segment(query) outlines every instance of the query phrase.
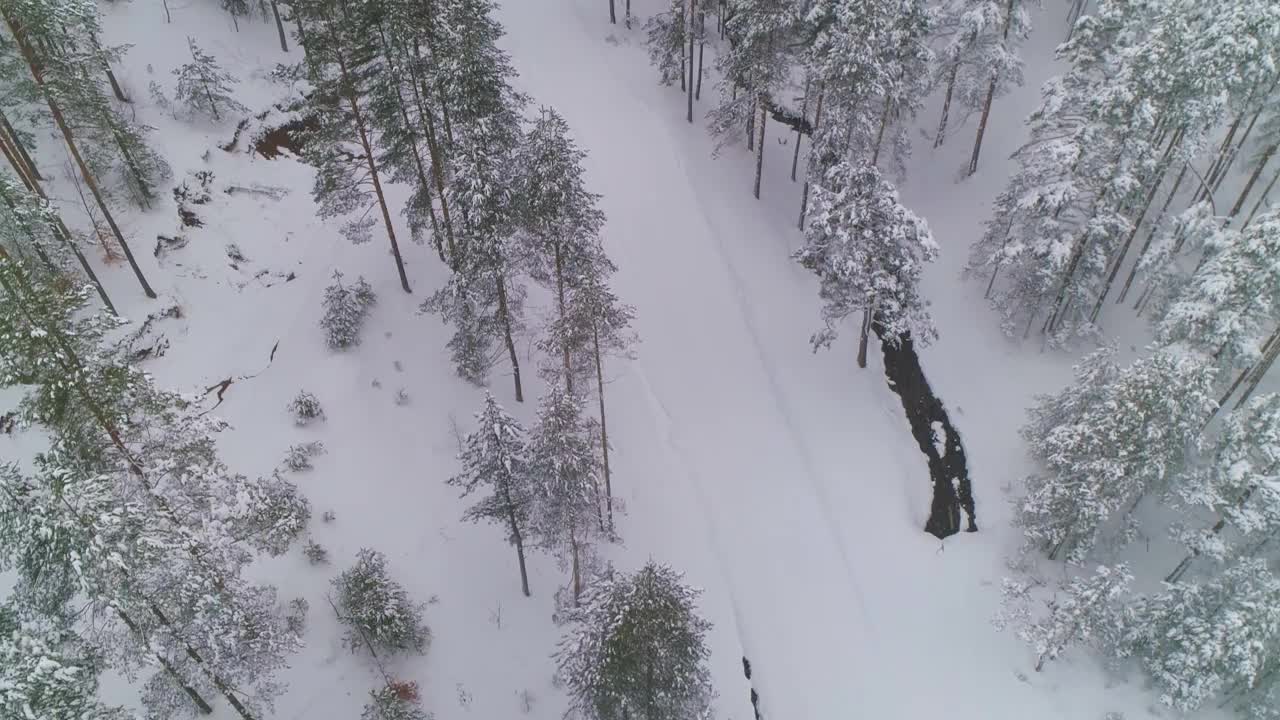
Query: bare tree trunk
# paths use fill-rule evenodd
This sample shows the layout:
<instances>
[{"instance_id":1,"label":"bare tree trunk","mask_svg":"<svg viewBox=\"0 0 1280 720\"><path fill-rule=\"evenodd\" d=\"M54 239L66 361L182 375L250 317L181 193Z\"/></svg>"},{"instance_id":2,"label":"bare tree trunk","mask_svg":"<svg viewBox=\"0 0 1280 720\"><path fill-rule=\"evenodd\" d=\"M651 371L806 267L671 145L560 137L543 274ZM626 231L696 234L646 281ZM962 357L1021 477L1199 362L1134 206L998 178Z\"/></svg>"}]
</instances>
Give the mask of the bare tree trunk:
<instances>
[{"instance_id":1,"label":"bare tree trunk","mask_svg":"<svg viewBox=\"0 0 1280 720\"><path fill-rule=\"evenodd\" d=\"M698 48L697 79L695 89L695 100L700 100L700 93L703 76L703 65L706 33L705 26L705 3L699 11L699 29Z\"/></svg>"},{"instance_id":2,"label":"bare tree trunk","mask_svg":"<svg viewBox=\"0 0 1280 720\"><path fill-rule=\"evenodd\" d=\"M27 150L23 145L20 137L5 115L0 110L0 127L3 131L2 135L7 135L9 142L26 168L27 173L33 180L41 181L45 179L39 172Z\"/></svg>"},{"instance_id":3,"label":"bare tree trunk","mask_svg":"<svg viewBox=\"0 0 1280 720\"><path fill-rule=\"evenodd\" d=\"M815 162L812 157L816 144L817 134L821 117L824 97L824 87L820 87L815 113L811 136L810 150L811 156L808 164L811 169ZM802 199L797 228L803 232L810 189L810 174L807 170L802 192Z\"/></svg>"},{"instance_id":4,"label":"bare tree trunk","mask_svg":"<svg viewBox=\"0 0 1280 720\"><path fill-rule=\"evenodd\" d=\"M598 328L593 327L593 348L596 370L598 396L600 415L602 462L608 523L608 531L613 532L613 514L611 484L611 474L609 460L609 445L607 431L601 350L600 349Z\"/></svg>"},{"instance_id":5,"label":"bare tree trunk","mask_svg":"<svg viewBox=\"0 0 1280 720\"><path fill-rule=\"evenodd\" d=\"M867 363L868 341L872 323L872 310L869 308L865 310L860 330L859 343L857 357L857 363L859 368L866 369Z\"/></svg>"},{"instance_id":6,"label":"bare tree trunk","mask_svg":"<svg viewBox=\"0 0 1280 720\"><path fill-rule=\"evenodd\" d=\"M624 18L625 26L630 30L631 24L631 0L626 0L625 7Z\"/></svg>"},{"instance_id":7,"label":"bare tree trunk","mask_svg":"<svg viewBox=\"0 0 1280 720\"><path fill-rule=\"evenodd\" d=\"M1088 0L1073 0L1073 4L1069 12L1067 20L1068 28L1066 40L1070 40L1074 32L1075 26L1077 22L1082 15Z\"/></svg>"},{"instance_id":8,"label":"bare tree trunk","mask_svg":"<svg viewBox=\"0 0 1280 720\"><path fill-rule=\"evenodd\" d=\"M1280 341L1272 340L1271 346L1258 365L1254 368L1247 387L1245 391L1237 401L1234 408L1238 409L1244 405L1255 391L1280 354Z\"/></svg>"},{"instance_id":9,"label":"bare tree trunk","mask_svg":"<svg viewBox=\"0 0 1280 720\"><path fill-rule=\"evenodd\" d=\"M566 290L564 278L562 243L557 240L555 244L554 257L556 279L558 312L560 321L565 323L566 313ZM565 376L565 388L568 393L573 393L573 377L570 346L567 340L562 347L562 357Z\"/></svg>"},{"instance_id":10,"label":"bare tree trunk","mask_svg":"<svg viewBox=\"0 0 1280 720\"><path fill-rule=\"evenodd\" d=\"M976 172L981 148L997 84L997 80L993 78L990 83L984 100L983 109L980 118L972 154L970 160L967 175L971 176Z\"/></svg>"},{"instance_id":11,"label":"bare tree trunk","mask_svg":"<svg viewBox=\"0 0 1280 720\"><path fill-rule=\"evenodd\" d=\"M271 0L270 4L274 18L282 51L288 53L289 51L286 32L285 32L276 0Z\"/></svg>"},{"instance_id":12,"label":"bare tree trunk","mask_svg":"<svg viewBox=\"0 0 1280 720\"><path fill-rule=\"evenodd\" d=\"M403 263L390 214L382 187L373 149L367 133L365 122L360 108L354 84L350 79L344 53L340 51L335 54L346 91L346 97L358 135L359 141L365 157L371 180L395 261L403 290L407 293L412 292Z\"/></svg>"},{"instance_id":13,"label":"bare tree trunk","mask_svg":"<svg viewBox=\"0 0 1280 720\"><path fill-rule=\"evenodd\" d=\"M948 76L947 88L945 93L941 116L936 135L933 147L937 148L943 145L951 106L954 88L957 78L960 62L956 62L952 67L951 71Z\"/></svg>"},{"instance_id":14,"label":"bare tree trunk","mask_svg":"<svg viewBox=\"0 0 1280 720\"><path fill-rule=\"evenodd\" d=\"M1193 197L1191 204L1195 205L1210 196L1212 178L1216 177L1217 171L1229 150L1240 125L1243 121L1243 112L1236 116L1219 148L1207 174L1200 176L1207 179L1202 181L1201 187Z\"/></svg>"},{"instance_id":15,"label":"bare tree trunk","mask_svg":"<svg viewBox=\"0 0 1280 720\"><path fill-rule=\"evenodd\" d=\"M796 130L795 147L793 151L793 162L790 173L790 179L795 182L803 134L802 129L803 121L807 119L807 108L811 83L811 76L806 72L804 91L802 97L802 104L800 113L801 121Z\"/></svg>"},{"instance_id":16,"label":"bare tree trunk","mask_svg":"<svg viewBox=\"0 0 1280 720\"><path fill-rule=\"evenodd\" d=\"M416 63L410 63L409 67L412 80L412 87L419 116L425 120L426 126L425 130L428 147L431 158L432 171L441 207L441 214L449 249L449 264L456 270L461 259L458 255L444 182L443 162L434 127L434 120L424 99L431 97L426 82L417 76ZM416 39L414 45L414 61L420 60L420 47Z\"/></svg>"},{"instance_id":17,"label":"bare tree trunk","mask_svg":"<svg viewBox=\"0 0 1280 720\"><path fill-rule=\"evenodd\" d=\"M162 654L153 650L149 641L137 623L121 608L113 605L112 608L128 629L137 637L139 642L155 657L161 667L191 700L202 714L210 714L214 711L209 704L185 679Z\"/></svg>"},{"instance_id":18,"label":"bare tree trunk","mask_svg":"<svg viewBox=\"0 0 1280 720\"><path fill-rule=\"evenodd\" d=\"M609 4L610 24L616 24L616 17L615 0L609 0ZM528 594L526 591L526 595Z\"/></svg>"},{"instance_id":19,"label":"bare tree trunk","mask_svg":"<svg viewBox=\"0 0 1280 720\"><path fill-rule=\"evenodd\" d=\"M1117 300L1117 304L1124 302L1131 288L1140 264L1150 247L1161 222L1165 216L1170 205L1177 193L1190 167L1189 162L1184 162L1183 166L1159 213L1154 220L1146 238L1130 271L1120 294Z\"/></svg>"},{"instance_id":20,"label":"bare tree trunk","mask_svg":"<svg viewBox=\"0 0 1280 720\"><path fill-rule=\"evenodd\" d=\"M885 106L880 123L870 164L874 167L878 165L878 158L887 126L892 106L891 99L886 97L885 102Z\"/></svg>"},{"instance_id":21,"label":"bare tree trunk","mask_svg":"<svg viewBox=\"0 0 1280 720\"><path fill-rule=\"evenodd\" d=\"M521 579L522 592L527 597L531 596L528 580L522 534L519 527L509 489L505 485L502 490L504 501L508 510L508 518L513 542L516 548Z\"/></svg>"},{"instance_id":22,"label":"bare tree trunk","mask_svg":"<svg viewBox=\"0 0 1280 720\"><path fill-rule=\"evenodd\" d=\"M101 64L114 95L119 102L128 103L132 102L125 95L114 74L107 60L100 55L101 48L94 34L90 33L90 41L95 53L99 54Z\"/></svg>"},{"instance_id":23,"label":"bare tree trunk","mask_svg":"<svg viewBox=\"0 0 1280 720\"><path fill-rule=\"evenodd\" d=\"M397 97L397 106L402 120L408 133L417 179L427 202L434 242L441 261L445 260L442 242L439 236L438 227L431 195L431 185L422 162L421 153L417 131L408 114L399 76L394 84ZM385 29L379 25L379 32L384 56L390 65L393 61L391 54L391 49L386 37ZM416 93L416 84L411 77L410 84ZM421 103L417 105L421 113Z\"/></svg>"},{"instance_id":24,"label":"bare tree trunk","mask_svg":"<svg viewBox=\"0 0 1280 720\"><path fill-rule=\"evenodd\" d=\"M1260 176L1264 168L1280 146L1278 143L1274 143L1267 147L1246 184L1232 208L1228 216L1228 223L1239 213Z\"/></svg>"},{"instance_id":25,"label":"bare tree trunk","mask_svg":"<svg viewBox=\"0 0 1280 720\"><path fill-rule=\"evenodd\" d=\"M1280 169L1279 167L1273 176L1253 207L1242 228L1246 228L1252 221L1265 202L1280 178Z\"/></svg>"},{"instance_id":26,"label":"bare tree trunk","mask_svg":"<svg viewBox=\"0 0 1280 720\"><path fill-rule=\"evenodd\" d=\"M693 109L695 80L692 75L695 69L694 56L695 44L695 10L697 0L689 0L689 6L686 13L688 17L687 23L689 40L688 58L687 62L689 75L689 89L687 93L687 122L693 124Z\"/></svg>"},{"instance_id":27,"label":"bare tree trunk","mask_svg":"<svg viewBox=\"0 0 1280 720\"><path fill-rule=\"evenodd\" d=\"M756 108L758 97L753 95L750 111L747 124L747 150L754 150L755 136Z\"/></svg>"},{"instance_id":28,"label":"bare tree trunk","mask_svg":"<svg viewBox=\"0 0 1280 720\"><path fill-rule=\"evenodd\" d=\"M767 105L763 102L759 104L761 109L759 123L759 136L756 151L756 165L753 194L756 199L760 199L760 194L762 175L763 158L765 146L765 137L767 117Z\"/></svg>"},{"instance_id":29,"label":"bare tree trunk","mask_svg":"<svg viewBox=\"0 0 1280 720\"><path fill-rule=\"evenodd\" d=\"M579 553L579 543L576 536L576 528L570 527L570 540L572 559L572 584L573 600L575 607L580 604L581 586L581 579Z\"/></svg>"},{"instance_id":30,"label":"bare tree trunk","mask_svg":"<svg viewBox=\"0 0 1280 720\"><path fill-rule=\"evenodd\" d=\"M504 276L500 272L497 279L497 286L499 304L498 309L500 322L503 328L505 343L509 353L509 357L512 364L516 402L523 402L523 395L519 364L513 337Z\"/></svg>"},{"instance_id":31,"label":"bare tree trunk","mask_svg":"<svg viewBox=\"0 0 1280 720\"><path fill-rule=\"evenodd\" d=\"M163 7L166 15L166 23L171 25L171 15L169 7L166 0L162 0Z\"/></svg>"},{"instance_id":32,"label":"bare tree trunk","mask_svg":"<svg viewBox=\"0 0 1280 720\"><path fill-rule=\"evenodd\" d=\"M15 24L8 12L0 11L28 66L37 85L41 90L55 122L58 127L71 154L113 234L123 251L135 275L148 298L155 299L157 295L146 280L105 201L92 174L77 147L63 114L44 84L43 73L25 36Z\"/></svg>"}]
</instances>

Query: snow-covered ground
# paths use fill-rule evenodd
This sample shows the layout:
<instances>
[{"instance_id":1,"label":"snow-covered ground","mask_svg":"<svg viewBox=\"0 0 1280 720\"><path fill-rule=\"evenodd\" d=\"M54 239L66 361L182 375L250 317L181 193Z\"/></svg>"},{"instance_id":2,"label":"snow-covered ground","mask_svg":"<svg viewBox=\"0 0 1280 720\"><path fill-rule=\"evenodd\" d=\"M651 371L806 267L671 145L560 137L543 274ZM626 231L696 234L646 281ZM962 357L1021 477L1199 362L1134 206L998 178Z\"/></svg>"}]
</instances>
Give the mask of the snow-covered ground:
<instances>
[{"instance_id":1,"label":"snow-covered ground","mask_svg":"<svg viewBox=\"0 0 1280 720\"><path fill-rule=\"evenodd\" d=\"M768 133L762 201L750 197L751 157L737 146L716 157L702 123L686 124L680 91L658 85L644 53L642 30L609 25L605 0L504 0L500 14L523 91L562 112L588 156L587 178L608 217L604 244L619 268L614 289L637 312L638 358L607 365L614 490L621 500L620 545L601 549L604 557L629 570L652 558L674 566L704 591L701 611L716 625L710 639L720 718L750 719L749 686L758 690L764 717L780 720L844 718L1099 719L1110 710L1147 718L1153 699L1135 678L1122 683L1080 652L1034 674L1029 649L991 626L1007 558L1020 542L1006 505L1026 463L1016 432L1034 393L1053 391L1068 378L1071 357L1007 342L981 300L981 290L958 275L1007 170L1063 29L1058 3L1037 18L1042 27L1028 45L1027 85L996 105L978 175L958 183L958 171L970 151L972 122L936 153L920 140L902 191L905 203L929 220L943 253L924 284L942 339L922 351L923 365L966 445L982 531L939 541L921 531L930 502L927 467L874 352L867 370L854 365L854 328L830 351L813 354L807 338L820 324L816 282L788 257L801 241L795 225L801 187L787 178L795 136L774 123ZM513 552L495 528L460 523L464 504L444 481L456 471L457 431L467 431L482 392L456 378L444 348L448 329L416 307L446 276L430 247L402 243L414 295L403 294L383 243L352 247L314 213L309 167L220 149L236 124L176 119L147 101L148 82L170 83L191 36L243 81L238 99L257 111L289 92L264 76L276 64L301 58L279 52L272 24L242 21L239 33L213 1L170 2L172 24L155 0L105 4L107 42L134 44L118 73L181 181L189 170L212 170L214 201L198 208L206 226L187 230L189 245L158 262L149 252L156 235L178 231L171 201L121 219L163 300L145 301L124 266L102 273L119 307L137 320L175 301L183 318L160 323L171 346L147 366L163 385L196 391L233 378L217 411L232 424L219 443L227 462L243 473L270 473L292 443L320 439L329 452L296 479L317 510L310 535L331 551L332 566L311 567L298 550L256 568L288 598L303 596L313 609L305 647L284 676L292 688L277 707L279 718L356 717L376 679L371 665L341 648L337 624L324 599L329 580L365 546L385 551L397 577L424 602L434 638L427 656L393 663L396 673L419 684L435 718L561 717L565 699L552 684L553 594L568 575L544 554L531 559L532 599L521 597ZM319 327L320 297L334 269L368 278L379 298L361 347L338 355L325 349ZM284 407L300 388L317 394L327 411L325 424L295 429ZM501 370L491 388L525 422L534 402L518 408ZM283 188L282 198L224 190L233 185ZM49 139L42 162L61 169L60 148ZM224 249L235 242L249 260L232 265ZM31 446L3 438L5 456ZM642 20L658 1L634 0ZM699 110L707 109L716 89L708 81ZM518 340L529 367L533 337ZM937 121L932 104L921 115L922 127Z\"/></svg>"}]
</instances>

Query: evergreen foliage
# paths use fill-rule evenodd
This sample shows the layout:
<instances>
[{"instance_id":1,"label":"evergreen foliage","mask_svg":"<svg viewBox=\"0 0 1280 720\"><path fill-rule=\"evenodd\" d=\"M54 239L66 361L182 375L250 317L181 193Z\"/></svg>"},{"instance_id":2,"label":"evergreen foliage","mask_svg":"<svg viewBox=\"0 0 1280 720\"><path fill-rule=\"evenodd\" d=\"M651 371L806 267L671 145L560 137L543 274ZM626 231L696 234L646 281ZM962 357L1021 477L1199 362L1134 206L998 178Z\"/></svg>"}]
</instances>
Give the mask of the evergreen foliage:
<instances>
[{"instance_id":1,"label":"evergreen foliage","mask_svg":"<svg viewBox=\"0 0 1280 720\"><path fill-rule=\"evenodd\" d=\"M334 283L326 288L323 301L325 313L319 325L325 332L327 345L332 349L340 350L357 346L360 341L360 331L371 310L376 304L376 295L368 283L360 276L354 284L348 286L343 284L341 271L334 271Z\"/></svg>"},{"instance_id":2,"label":"evergreen foliage","mask_svg":"<svg viewBox=\"0 0 1280 720\"><path fill-rule=\"evenodd\" d=\"M193 60L172 71L177 78L175 94L176 100L194 112L208 113L216 120L220 120L219 108L224 112L243 113L249 110L233 98L231 87L239 82L237 78L222 70L214 58L203 51L192 38L188 37L188 48Z\"/></svg>"},{"instance_id":3,"label":"evergreen foliage","mask_svg":"<svg viewBox=\"0 0 1280 720\"><path fill-rule=\"evenodd\" d=\"M412 602L404 588L389 576L386 566L386 558L382 553L365 548L359 551L355 565L332 580L336 596L335 603L341 621L348 627L343 641L353 651L366 647L376 653L424 653L431 635L422 618L422 606Z\"/></svg>"},{"instance_id":4,"label":"evergreen foliage","mask_svg":"<svg viewBox=\"0 0 1280 720\"><path fill-rule=\"evenodd\" d=\"M679 77L683 88L685 50L688 39L687 35L686 0L670 0L666 11L652 16L645 25L650 62L659 70L661 85L670 85Z\"/></svg>"}]
</instances>

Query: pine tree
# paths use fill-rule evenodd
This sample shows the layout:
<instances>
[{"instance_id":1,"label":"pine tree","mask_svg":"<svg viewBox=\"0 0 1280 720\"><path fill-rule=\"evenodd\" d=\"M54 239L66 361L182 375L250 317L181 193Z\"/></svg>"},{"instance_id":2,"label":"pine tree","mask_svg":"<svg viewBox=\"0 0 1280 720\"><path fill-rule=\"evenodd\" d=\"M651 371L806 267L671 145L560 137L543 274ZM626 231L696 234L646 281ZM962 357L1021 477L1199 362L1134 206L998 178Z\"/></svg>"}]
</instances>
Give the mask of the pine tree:
<instances>
[{"instance_id":1,"label":"pine tree","mask_svg":"<svg viewBox=\"0 0 1280 720\"><path fill-rule=\"evenodd\" d=\"M389 681L381 688L370 692L370 702L362 709L361 720L428 720L431 716L420 707L418 686L415 682Z\"/></svg>"},{"instance_id":2,"label":"pine tree","mask_svg":"<svg viewBox=\"0 0 1280 720\"><path fill-rule=\"evenodd\" d=\"M1180 583L1166 586L1163 592L1134 602L1123 639L1130 653L1140 658L1160 688L1162 702L1182 711L1194 710L1219 695L1226 694L1226 704L1243 705L1274 687L1276 672L1280 665L1280 580L1275 577L1264 560L1252 558L1230 568L1217 577L1203 583Z\"/></svg>"},{"instance_id":3,"label":"pine tree","mask_svg":"<svg viewBox=\"0 0 1280 720\"><path fill-rule=\"evenodd\" d=\"M645 24L650 61L659 71L661 85L668 86L673 84L676 78L680 78L682 89L685 89L684 51L687 40L687 21L685 9L685 0L670 0L667 11L653 15Z\"/></svg>"},{"instance_id":4,"label":"pine tree","mask_svg":"<svg viewBox=\"0 0 1280 720\"><path fill-rule=\"evenodd\" d=\"M606 576L588 593L582 606L570 612L570 631L561 641L556 656L559 679L567 685L571 697L570 715L599 720L680 720L708 717L714 693L707 664L710 654L705 638L712 625L697 615L696 600L700 592L683 584L681 575L665 566L650 562L633 575Z\"/></svg>"},{"instance_id":5,"label":"pine tree","mask_svg":"<svg viewBox=\"0 0 1280 720\"><path fill-rule=\"evenodd\" d=\"M332 349L338 350L354 347L360 343L359 333L370 311L376 304L376 296L369 284L361 276L349 287L342 283L342 273L335 270L333 277L335 282L326 288L323 301L325 313L320 323L325 332L327 345Z\"/></svg>"},{"instance_id":6,"label":"pine tree","mask_svg":"<svg viewBox=\"0 0 1280 720\"><path fill-rule=\"evenodd\" d=\"M1040 672L1047 661L1055 660L1068 647L1085 642L1113 646L1118 640L1120 617L1119 607L1133 578L1124 564L1113 567L1098 566L1093 576L1075 578L1061 588L1062 597L1054 596L1047 601L1048 616L1023 628L1019 633L1022 639L1032 645L1037 655L1035 670Z\"/></svg>"},{"instance_id":7,"label":"pine tree","mask_svg":"<svg viewBox=\"0 0 1280 720\"><path fill-rule=\"evenodd\" d=\"M868 336L873 322L878 323L891 343L908 333L926 343L936 334L917 286L925 263L935 259L938 249L924 221L899 204L896 189L871 166L840 163L832 167L813 191L811 219L805 234L805 245L793 258L820 277L820 294L825 302L822 314L827 327L811 337L815 349L829 346L836 336L838 324L848 316L861 312L863 316L858 353L858 367L865 367Z\"/></svg>"},{"instance_id":8,"label":"pine tree","mask_svg":"<svg viewBox=\"0 0 1280 720\"><path fill-rule=\"evenodd\" d=\"M568 560L571 566L571 584L574 602L578 603L582 590L581 564L583 548L593 534L592 527L600 512L597 497L598 462L592 447L590 421L583 419L582 399L559 386L553 386L541 400L537 420L528 445L528 467L537 491L534 527L542 542Z\"/></svg>"},{"instance_id":9,"label":"pine tree","mask_svg":"<svg viewBox=\"0 0 1280 720\"><path fill-rule=\"evenodd\" d=\"M454 333L447 344L458 376L477 386L483 386L489 371L498 360L499 351L495 350L495 343L502 335L502 327L495 316L498 303L496 289L491 282L494 278L488 274L474 276L463 266L451 276L445 287L435 293L420 306L420 312L440 314L442 320L454 326ZM511 309L513 297L508 293L507 304ZM523 297L515 307L521 306Z\"/></svg>"},{"instance_id":10,"label":"pine tree","mask_svg":"<svg viewBox=\"0 0 1280 720\"><path fill-rule=\"evenodd\" d=\"M412 602L404 588L389 576L386 566L386 557L380 552L364 548L359 551L355 565L332 580L332 584L336 592L335 607L341 622L348 627L344 642L352 651L364 647L374 653L425 652L431 633L422 620L422 606Z\"/></svg>"},{"instance_id":11,"label":"pine tree","mask_svg":"<svg viewBox=\"0 0 1280 720\"><path fill-rule=\"evenodd\" d=\"M1030 412L1031 420L1022 432L1044 469L1026 478L1027 493L1017 512L1029 542L1048 551L1051 559L1063 554L1072 563L1081 564L1102 537L1103 525L1117 513L1124 512L1125 527L1118 541L1128 541L1136 530L1132 510L1148 494L1173 490L1186 469L1187 455L1198 447L1202 427L1216 405L1213 396L1213 369L1203 360L1162 351L1122 369L1114 363L1114 350L1104 349L1085 357L1076 370L1076 382L1056 396L1046 397Z\"/></svg>"},{"instance_id":12,"label":"pine tree","mask_svg":"<svg viewBox=\"0 0 1280 720\"><path fill-rule=\"evenodd\" d=\"M518 559L522 590L525 596L530 595L525 559L525 541L533 513L536 497L526 455L525 430L498 403L491 394L485 392L485 408L475 416L479 427L466 437L460 458L463 466L459 474L449 479L449 484L462 488L464 497L471 495L483 484L490 493L468 508L462 518L476 522L483 520L503 526L508 532L508 542L515 546Z\"/></svg>"},{"instance_id":13,"label":"pine tree","mask_svg":"<svg viewBox=\"0 0 1280 720\"><path fill-rule=\"evenodd\" d=\"M192 61L174 70L173 74L178 78L175 94L176 100L195 112L206 112L212 115L214 120L220 120L219 108L235 113L248 112L247 108L232 97L232 86L240 81L230 74L222 71L214 58L203 51L192 38L188 37L188 46Z\"/></svg>"},{"instance_id":14,"label":"pine tree","mask_svg":"<svg viewBox=\"0 0 1280 720\"><path fill-rule=\"evenodd\" d=\"M305 145L304 157L318 169L313 191L321 217L352 217L342 227L341 233L354 244L367 242L377 221L369 216L376 205L389 241L403 291L411 292L382 183L382 175L375 152L377 141L368 113L366 92L372 70L371 60L377 56L373 38L362 31L368 18L363 14L369 7L346 0L298 0L295 11L308 28L303 44L310 62L311 82L315 87L309 103L318 123Z\"/></svg>"},{"instance_id":15,"label":"pine tree","mask_svg":"<svg viewBox=\"0 0 1280 720\"><path fill-rule=\"evenodd\" d=\"M524 229L525 246L522 250L531 277L555 293L557 321L564 324L567 313L568 295L576 278L586 271L586 266L598 255L598 235L604 222L604 215L596 206L599 196L588 191L583 176L582 162L586 156L570 138L568 124L554 109L544 108L528 133L520 150L520 189L518 194ZM563 380L568 391L573 392L575 375L572 359L573 347L566 341L558 350L562 360Z\"/></svg>"}]
</instances>

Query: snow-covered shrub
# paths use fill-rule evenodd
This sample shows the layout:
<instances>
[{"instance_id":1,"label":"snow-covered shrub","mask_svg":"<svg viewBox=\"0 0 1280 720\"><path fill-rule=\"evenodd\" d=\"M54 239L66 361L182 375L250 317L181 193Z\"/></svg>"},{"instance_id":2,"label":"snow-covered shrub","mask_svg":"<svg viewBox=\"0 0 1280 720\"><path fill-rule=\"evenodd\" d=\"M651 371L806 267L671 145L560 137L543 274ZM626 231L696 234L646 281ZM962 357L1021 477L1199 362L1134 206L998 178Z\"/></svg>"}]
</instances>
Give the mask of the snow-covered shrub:
<instances>
[{"instance_id":1,"label":"snow-covered shrub","mask_svg":"<svg viewBox=\"0 0 1280 720\"><path fill-rule=\"evenodd\" d=\"M369 643L374 651L388 653L411 651L421 653L425 650L431 634L422 619L422 606L412 602L404 588L388 576L386 558L382 553L366 548L359 551L356 564L331 581L337 596L335 601L340 619L348 628L344 642L353 651Z\"/></svg>"},{"instance_id":2,"label":"snow-covered shrub","mask_svg":"<svg viewBox=\"0 0 1280 720\"><path fill-rule=\"evenodd\" d=\"M301 636L305 630L308 612L309 612L309 603L305 598L299 597L290 601L285 616L286 626L290 632L296 635Z\"/></svg>"},{"instance_id":3,"label":"snow-covered shrub","mask_svg":"<svg viewBox=\"0 0 1280 720\"><path fill-rule=\"evenodd\" d=\"M308 540L305 545L303 551L304 555L312 565L328 564L328 550L314 540Z\"/></svg>"},{"instance_id":4,"label":"snow-covered shrub","mask_svg":"<svg viewBox=\"0 0 1280 720\"><path fill-rule=\"evenodd\" d=\"M345 349L359 344L360 340L359 335L361 328L371 309L376 303L376 296L369 284L360 276L354 284L348 286L343 284L341 271L335 271L333 277L335 282L326 288L323 301L324 315L320 323L325 332L328 346L332 349Z\"/></svg>"},{"instance_id":5,"label":"snow-covered shrub","mask_svg":"<svg viewBox=\"0 0 1280 720\"><path fill-rule=\"evenodd\" d=\"M1118 645L1118 635L1121 622L1119 607L1132 579L1126 566L1122 564L1113 567L1099 566L1092 576L1075 578L1046 602L1048 615L1037 622L1029 623L1020 630L1019 636L1031 645L1037 654L1036 671L1042 671L1045 662L1055 659L1069 646L1082 643L1088 643L1112 648Z\"/></svg>"},{"instance_id":6,"label":"snow-covered shrub","mask_svg":"<svg viewBox=\"0 0 1280 720\"><path fill-rule=\"evenodd\" d=\"M299 491L296 485L276 475L250 483L244 483L238 494L240 513L236 518L238 536L246 538L257 549L274 556L284 553L292 542L301 534L311 516L311 507L309 502Z\"/></svg>"},{"instance_id":7,"label":"snow-covered shrub","mask_svg":"<svg viewBox=\"0 0 1280 720\"><path fill-rule=\"evenodd\" d=\"M309 470L314 467L312 458L324 454L326 450L322 442L315 441L292 445L289 449L283 463L288 470L298 472Z\"/></svg>"},{"instance_id":8,"label":"snow-covered shrub","mask_svg":"<svg viewBox=\"0 0 1280 720\"><path fill-rule=\"evenodd\" d=\"M336 513L332 510L326 510L322 515L322 521L326 523L333 523L336 519Z\"/></svg>"},{"instance_id":9,"label":"snow-covered shrub","mask_svg":"<svg viewBox=\"0 0 1280 720\"><path fill-rule=\"evenodd\" d=\"M405 406L409 404L410 400L410 396L404 388L399 388L396 392L394 399L395 404L399 406Z\"/></svg>"},{"instance_id":10,"label":"snow-covered shrub","mask_svg":"<svg viewBox=\"0 0 1280 720\"><path fill-rule=\"evenodd\" d=\"M193 112L208 113L216 120L220 119L219 110L235 112L247 112L247 108L231 96L231 88L240 81L230 74L222 71L214 58L203 51L192 39L188 37L188 45L192 61L174 70L173 74L178 77L175 99Z\"/></svg>"},{"instance_id":11,"label":"snow-covered shrub","mask_svg":"<svg viewBox=\"0 0 1280 720\"><path fill-rule=\"evenodd\" d=\"M309 392L303 390L292 400L288 407L295 420L295 424L299 426L305 426L316 420L322 420L326 417L324 411L317 397Z\"/></svg>"},{"instance_id":12,"label":"snow-covered shrub","mask_svg":"<svg viewBox=\"0 0 1280 720\"><path fill-rule=\"evenodd\" d=\"M362 709L361 720L427 720L430 716L421 708L419 690L416 682L392 680L380 689L370 692L371 701Z\"/></svg>"}]
</instances>

